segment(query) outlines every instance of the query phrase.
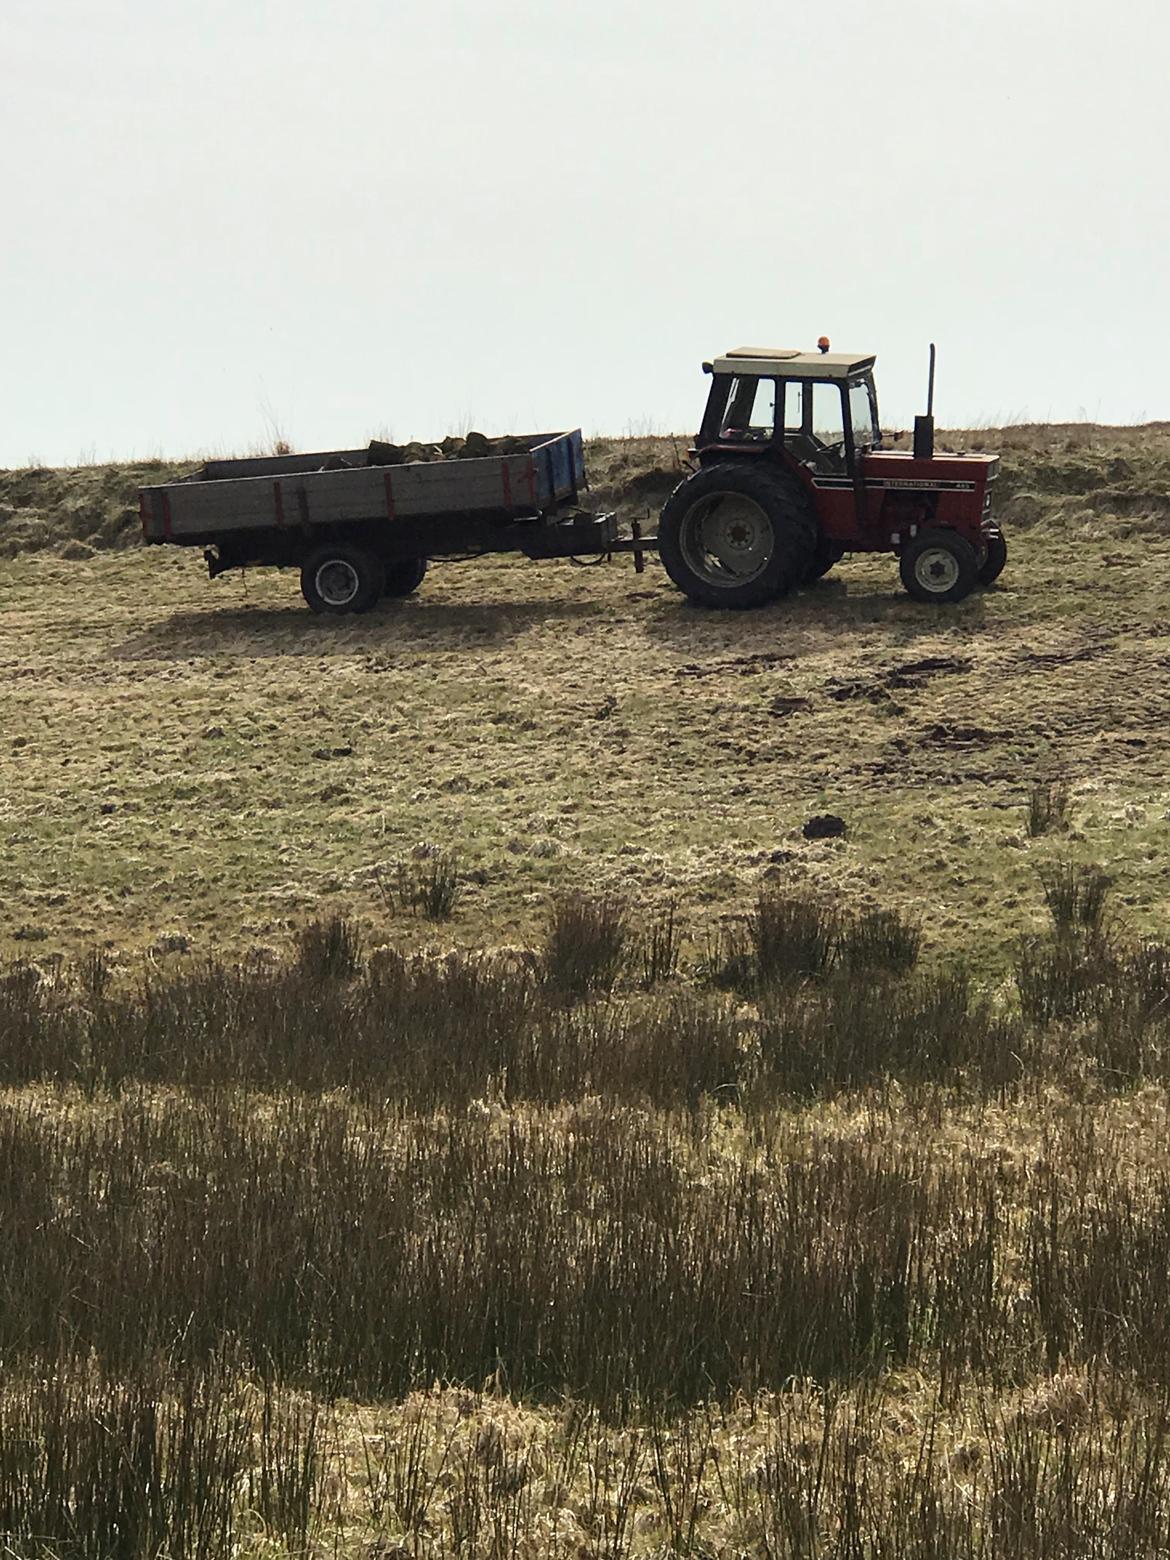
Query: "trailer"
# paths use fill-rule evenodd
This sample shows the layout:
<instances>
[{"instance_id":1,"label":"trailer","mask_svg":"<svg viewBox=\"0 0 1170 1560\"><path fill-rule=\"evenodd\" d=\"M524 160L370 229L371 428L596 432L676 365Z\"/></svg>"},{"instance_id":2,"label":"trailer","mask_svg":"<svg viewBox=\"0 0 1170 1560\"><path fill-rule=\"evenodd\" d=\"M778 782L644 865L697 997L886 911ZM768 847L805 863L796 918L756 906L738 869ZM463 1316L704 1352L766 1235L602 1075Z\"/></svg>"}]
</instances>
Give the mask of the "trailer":
<instances>
[{"instance_id":1,"label":"trailer","mask_svg":"<svg viewBox=\"0 0 1170 1560\"><path fill-rule=\"evenodd\" d=\"M614 514L582 511L578 497L585 480L583 437L580 430L489 440L477 435L439 445L399 448L374 440L367 448L207 462L179 482L142 488L140 514L145 542L203 547L211 578L236 567L269 566L299 569L305 601L317 612L339 614L367 611L382 597L407 595L421 584L429 560L515 551L533 560L605 554L621 544Z\"/></svg>"},{"instance_id":2,"label":"trailer","mask_svg":"<svg viewBox=\"0 0 1170 1560\"><path fill-rule=\"evenodd\" d=\"M1000 577L1008 548L991 506L998 456L934 451L932 346L927 415L916 419L913 450L890 449L879 425L872 354L832 353L823 337L816 351L739 347L702 366L712 380L700 429L690 453L694 467L666 500L655 534L643 534L636 520L623 530L616 515L581 508L585 450L580 430L489 440L475 433L437 446L372 444L366 449L209 462L182 481L141 490L142 528L147 542L203 546L211 575L257 564L299 568L304 599L317 613L365 612L382 597L407 595L421 584L429 560L514 551L533 560L631 553L640 572L646 550L658 550L669 578L690 601L710 607L755 608L816 581L850 553L887 553L897 558L903 587L917 602L952 604Z\"/></svg>"}]
</instances>

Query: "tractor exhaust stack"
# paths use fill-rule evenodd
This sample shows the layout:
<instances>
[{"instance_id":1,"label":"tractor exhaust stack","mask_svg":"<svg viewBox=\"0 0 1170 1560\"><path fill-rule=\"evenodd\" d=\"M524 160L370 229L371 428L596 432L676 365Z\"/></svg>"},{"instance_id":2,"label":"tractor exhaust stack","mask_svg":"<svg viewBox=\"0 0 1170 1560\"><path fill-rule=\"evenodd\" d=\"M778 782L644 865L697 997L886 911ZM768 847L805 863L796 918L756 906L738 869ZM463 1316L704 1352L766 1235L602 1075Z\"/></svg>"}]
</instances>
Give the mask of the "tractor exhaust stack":
<instances>
[{"instance_id":1,"label":"tractor exhaust stack","mask_svg":"<svg viewBox=\"0 0 1170 1560\"><path fill-rule=\"evenodd\" d=\"M931 342L929 352L928 388L926 416L915 416L913 447L914 458L928 460L934 456L934 420L933 411L936 353L935 344Z\"/></svg>"}]
</instances>

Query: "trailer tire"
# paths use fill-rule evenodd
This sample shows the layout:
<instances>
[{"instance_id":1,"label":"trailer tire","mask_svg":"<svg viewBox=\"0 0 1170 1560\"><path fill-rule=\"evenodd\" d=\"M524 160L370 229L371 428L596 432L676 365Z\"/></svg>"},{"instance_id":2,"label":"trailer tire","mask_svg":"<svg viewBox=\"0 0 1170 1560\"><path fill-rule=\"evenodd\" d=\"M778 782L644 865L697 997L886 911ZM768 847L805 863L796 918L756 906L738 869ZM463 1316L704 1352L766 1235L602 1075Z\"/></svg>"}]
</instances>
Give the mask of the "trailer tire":
<instances>
[{"instance_id":1,"label":"trailer tire","mask_svg":"<svg viewBox=\"0 0 1170 1560\"><path fill-rule=\"evenodd\" d=\"M900 556L900 574L905 590L917 601L933 604L948 604L960 601L970 594L978 582L979 562L975 547L955 531L941 527L922 529L905 547Z\"/></svg>"},{"instance_id":2,"label":"trailer tire","mask_svg":"<svg viewBox=\"0 0 1170 1560\"><path fill-rule=\"evenodd\" d=\"M717 608L749 609L767 604L803 581L814 556L818 532L817 522L801 486L781 471L730 460L706 467L681 482L664 504L659 529L659 547L662 561L673 583L694 603Z\"/></svg>"},{"instance_id":3,"label":"trailer tire","mask_svg":"<svg viewBox=\"0 0 1170 1560\"><path fill-rule=\"evenodd\" d=\"M426 558L391 559L385 563L385 583L382 594L388 598L398 598L407 596L416 591L423 581L427 572L428 562Z\"/></svg>"},{"instance_id":4,"label":"trailer tire","mask_svg":"<svg viewBox=\"0 0 1170 1560\"><path fill-rule=\"evenodd\" d=\"M987 534L985 546L979 550L977 582L980 586L988 586L998 579L1006 564L1007 558L1006 540L1000 530L996 529Z\"/></svg>"},{"instance_id":5,"label":"trailer tire","mask_svg":"<svg viewBox=\"0 0 1170 1560\"><path fill-rule=\"evenodd\" d=\"M301 589L308 606L318 614L345 615L366 612L376 604L383 592L385 581L385 564L376 554L361 547L341 543L320 547L306 559L301 570Z\"/></svg>"}]
</instances>

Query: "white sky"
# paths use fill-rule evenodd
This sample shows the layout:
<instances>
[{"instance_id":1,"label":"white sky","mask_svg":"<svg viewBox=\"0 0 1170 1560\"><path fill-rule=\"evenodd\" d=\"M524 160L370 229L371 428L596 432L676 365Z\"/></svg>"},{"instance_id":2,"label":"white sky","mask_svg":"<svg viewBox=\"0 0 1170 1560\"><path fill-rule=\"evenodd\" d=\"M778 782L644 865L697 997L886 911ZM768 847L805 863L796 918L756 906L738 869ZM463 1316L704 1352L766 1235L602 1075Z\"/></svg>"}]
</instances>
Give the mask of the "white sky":
<instances>
[{"instance_id":1,"label":"white sky","mask_svg":"<svg viewBox=\"0 0 1170 1560\"><path fill-rule=\"evenodd\" d=\"M737 344L811 346L826 332L837 349L876 351L883 422L904 427L922 401L927 341L939 342L938 417L951 425L1016 420L1169 418L1170 5L1152 0L625 0L0 0L0 188L3 200L0 465L246 449L282 434L304 450L466 430L693 431L706 393L700 361Z\"/></svg>"}]
</instances>

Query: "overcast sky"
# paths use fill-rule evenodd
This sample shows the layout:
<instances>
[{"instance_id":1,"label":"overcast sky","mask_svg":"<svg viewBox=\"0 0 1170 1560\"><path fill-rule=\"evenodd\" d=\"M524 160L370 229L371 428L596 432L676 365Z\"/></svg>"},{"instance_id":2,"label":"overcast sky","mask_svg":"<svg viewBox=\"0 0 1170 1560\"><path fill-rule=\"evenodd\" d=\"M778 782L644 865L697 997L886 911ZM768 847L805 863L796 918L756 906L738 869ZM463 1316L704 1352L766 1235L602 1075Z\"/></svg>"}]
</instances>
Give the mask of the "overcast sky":
<instances>
[{"instance_id":1,"label":"overcast sky","mask_svg":"<svg viewBox=\"0 0 1170 1560\"><path fill-rule=\"evenodd\" d=\"M811 346L826 332L837 349L876 351L883 422L904 427L922 400L928 340L939 343L938 416L950 425L1019 420L1169 418L1167 264L1170 253L1170 7L1162 0L740 0L330 0L3 0L0 180L3 202L0 465L211 451L242 452L281 436L306 449L479 430L693 431L706 390L700 361L734 345Z\"/></svg>"}]
</instances>

